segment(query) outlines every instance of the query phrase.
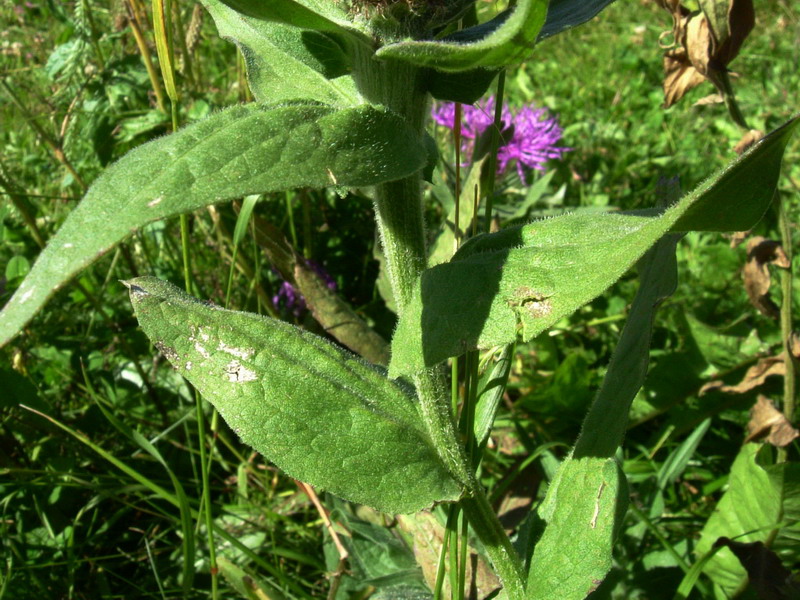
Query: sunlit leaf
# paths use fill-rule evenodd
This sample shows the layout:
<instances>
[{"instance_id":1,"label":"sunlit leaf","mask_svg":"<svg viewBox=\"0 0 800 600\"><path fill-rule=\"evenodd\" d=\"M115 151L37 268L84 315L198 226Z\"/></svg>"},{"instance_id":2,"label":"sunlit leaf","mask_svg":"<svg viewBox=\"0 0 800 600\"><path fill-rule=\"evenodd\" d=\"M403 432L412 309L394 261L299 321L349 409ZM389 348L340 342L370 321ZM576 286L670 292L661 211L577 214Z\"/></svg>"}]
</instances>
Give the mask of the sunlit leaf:
<instances>
[{"instance_id":1,"label":"sunlit leaf","mask_svg":"<svg viewBox=\"0 0 800 600\"><path fill-rule=\"evenodd\" d=\"M338 111L322 104L298 103L273 106L255 105L234 106L171 135L138 147L106 170L96 181L41 254L29 274L0 314L0 346L6 343L33 317L49 297L72 277L136 229L149 222L243 196L301 187L362 186L398 179L420 170L428 160L425 143L405 121L393 114L367 105Z\"/></svg>"},{"instance_id":2,"label":"sunlit leaf","mask_svg":"<svg viewBox=\"0 0 800 600\"><path fill-rule=\"evenodd\" d=\"M153 343L185 378L214 406L239 437L292 476L347 499L390 513L409 513L431 506L434 502L458 500L462 488L447 469L426 431L413 392L386 377L385 370L368 364L322 338L278 320L247 313L224 310L192 298L171 284L146 276L126 282L140 325Z\"/></svg>"}]
</instances>

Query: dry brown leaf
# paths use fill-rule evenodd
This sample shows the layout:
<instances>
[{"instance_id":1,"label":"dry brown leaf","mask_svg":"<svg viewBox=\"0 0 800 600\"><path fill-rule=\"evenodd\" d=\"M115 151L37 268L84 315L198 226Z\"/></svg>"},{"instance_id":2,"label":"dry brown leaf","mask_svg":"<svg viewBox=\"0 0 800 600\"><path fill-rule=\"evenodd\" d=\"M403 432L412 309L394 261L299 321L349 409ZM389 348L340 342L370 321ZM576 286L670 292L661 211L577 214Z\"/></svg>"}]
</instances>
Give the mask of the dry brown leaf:
<instances>
[{"instance_id":1,"label":"dry brown leaf","mask_svg":"<svg viewBox=\"0 0 800 600\"><path fill-rule=\"evenodd\" d=\"M778 447L784 447L788 445L795 439L800 436L800 432L794 428L784 414L776 408L772 401L765 396L759 395L756 403L750 411L750 419L747 426L748 432L745 443L764 438L766 442Z\"/></svg>"},{"instance_id":2,"label":"dry brown leaf","mask_svg":"<svg viewBox=\"0 0 800 600\"><path fill-rule=\"evenodd\" d=\"M744 287L751 302L763 315L777 319L780 315L779 309L769 296L771 279L768 267L770 263L778 267L787 268L791 265L779 242L772 240L768 240L760 236L755 236L748 241L747 248L747 261L743 269Z\"/></svg>"},{"instance_id":3,"label":"dry brown leaf","mask_svg":"<svg viewBox=\"0 0 800 600\"><path fill-rule=\"evenodd\" d=\"M663 84L664 96L664 108L668 108L677 102L689 91L702 83L705 79L689 61L685 49L681 48L667 52L664 56L663 62L665 75Z\"/></svg>"},{"instance_id":4,"label":"dry brown leaf","mask_svg":"<svg viewBox=\"0 0 800 600\"><path fill-rule=\"evenodd\" d=\"M706 96L696 101L692 106L702 106L709 105L720 104L724 102L724 98L718 93L714 93Z\"/></svg>"},{"instance_id":5,"label":"dry brown leaf","mask_svg":"<svg viewBox=\"0 0 800 600\"><path fill-rule=\"evenodd\" d=\"M732 233L727 236L730 240L730 247L735 248L745 241L750 234L750 230L745 231L741 231Z\"/></svg>"},{"instance_id":6,"label":"dry brown leaf","mask_svg":"<svg viewBox=\"0 0 800 600\"><path fill-rule=\"evenodd\" d=\"M744 377L740 383L733 385L727 385L720 380L712 381L703 385L698 394L702 395L710 391L715 390L726 393L743 394L763 384L768 377L775 375L781 376L785 375L785 365L783 355L760 358L757 363L748 369Z\"/></svg>"},{"instance_id":7,"label":"dry brown leaf","mask_svg":"<svg viewBox=\"0 0 800 600\"><path fill-rule=\"evenodd\" d=\"M700 0L701 10L691 12L675 0L655 0L660 6L671 13L673 18L672 34L675 46L664 55L665 76L663 85L665 98L664 106L667 108L682 98L687 92L707 79L713 83L722 92L721 74L738 54L743 42L753 28L755 20L752 0Z\"/></svg>"},{"instance_id":8,"label":"dry brown leaf","mask_svg":"<svg viewBox=\"0 0 800 600\"><path fill-rule=\"evenodd\" d=\"M734 150L739 156L755 143L765 136L764 132L756 129L751 129L743 135L743 136L734 147Z\"/></svg>"},{"instance_id":9,"label":"dry brown leaf","mask_svg":"<svg viewBox=\"0 0 800 600\"><path fill-rule=\"evenodd\" d=\"M420 512L412 515L397 515L397 521L400 529L413 538L413 549L415 558L422 570L425 579L432 590L435 586L439 560L445 531L434 515L428 512ZM474 549L470 548L470 554L467 564L467 581L472 588L468 590L468 598L476 600L484 598L496 592L501 585L498 579L486 562ZM443 598L448 596L449 582L449 577L445 577ZM445 568L449 571L449 562L446 561Z\"/></svg>"}]
</instances>

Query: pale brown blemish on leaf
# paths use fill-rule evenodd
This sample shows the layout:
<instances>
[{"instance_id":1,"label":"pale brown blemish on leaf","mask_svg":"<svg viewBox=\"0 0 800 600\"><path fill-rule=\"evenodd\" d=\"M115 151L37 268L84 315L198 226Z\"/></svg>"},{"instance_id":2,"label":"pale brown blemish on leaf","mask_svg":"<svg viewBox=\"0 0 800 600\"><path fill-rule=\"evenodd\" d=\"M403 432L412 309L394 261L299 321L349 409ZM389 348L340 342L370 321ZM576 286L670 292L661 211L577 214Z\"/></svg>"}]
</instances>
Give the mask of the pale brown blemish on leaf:
<instances>
[{"instance_id":1,"label":"pale brown blemish on leaf","mask_svg":"<svg viewBox=\"0 0 800 600\"><path fill-rule=\"evenodd\" d=\"M764 315L775 319L779 318L780 312L778 307L769 296L771 279L768 267L771 264L781 268L789 268L790 262L779 242L773 240L769 240L757 235L749 240L747 246L747 260L743 272L745 290L752 304Z\"/></svg>"},{"instance_id":2,"label":"pale brown blemish on leaf","mask_svg":"<svg viewBox=\"0 0 800 600\"><path fill-rule=\"evenodd\" d=\"M745 442L762 440L775 446L782 447L788 446L791 442L800 436L800 432L794 428L784 414L777 409L771 400L763 395L759 395L756 404L750 409L750 419L747 425L748 433Z\"/></svg>"},{"instance_id":3,"label":"pale brown blemish on leaf","mask_svg":"<svg viewBox=\"0 0 800 600\"><path fill-rule=\"evenodd\" d=\"M543 317L549 315L553 310L551 299L552 294L545 294L527 286L519 286L513 293L511 297L508 301L508 305L517 312L524 309L530 317L535 318Z\"/></svg>"}]
</instances>

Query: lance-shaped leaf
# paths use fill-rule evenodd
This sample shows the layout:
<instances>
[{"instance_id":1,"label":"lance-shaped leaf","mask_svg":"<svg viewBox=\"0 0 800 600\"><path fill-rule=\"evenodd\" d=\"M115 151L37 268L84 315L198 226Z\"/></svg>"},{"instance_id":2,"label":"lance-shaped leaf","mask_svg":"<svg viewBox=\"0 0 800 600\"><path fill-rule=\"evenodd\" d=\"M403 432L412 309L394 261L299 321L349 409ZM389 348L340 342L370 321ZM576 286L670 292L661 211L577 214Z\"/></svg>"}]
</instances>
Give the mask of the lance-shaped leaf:
<instances>
[{"instance_id":1,"label":"lance-shaped leaf","mask_svg":"<svg viewBox=\"0 0 800 600\"><path fill-rule=\"evenodd\" d=\"M593 18L615 0L550 0L546 20L539 34L539 40L558 34L568 29L585 23Z\"/></svg>"},{"instance_id":2,"label":"lance-shaped leaf","mask_svg":"<svg viewBox=\"0 0 800 600\"><path fill-rule=\"evenodd\" d=\"M270 106L250 105L231 107L185 129L135 149L103 173L49 243L22 284L0 314L0 347L28 322L51 295L77 273L140 226L156 220L250 194L279 191L295 187L362 186L398 179L422 169L427 159L426 145L412 128L397 115L366 105L338 111L324 104L298 104Z\"/></svg>"},{"instance_id":3,"label":"lance-shaped leaf","mask_svg":"<svg viewBox=\"0 0 800 600\"><path fill-rule=\"evenodd\" d=\"M420 41L405 41L387 45L377 51L376 55L380 58L401 60L415 65L434 68L441 71L460 71L477 68L498 68L521 61L530 55L547 13L547 0L519 0L514 8L508 9L487 23L468 28L440 40Z\"/></svg>"},{"instance_id":4,"label":"lance-shaped leaf","mask_svg":"<svg viewBox=\"0 0 800 600\"><path fill-rule=\"evenodd\" d=\"M519 332L526 341L592 300L622 276L656 241L669 231L703 230L708 231L746 230L755 225L770 204L778 178L783 151L798 122L797 116L666 211L642 211L635 214L567 215L475 238L463 246L450 262L425 270L398 325L393 341L391 376L412 374L470 349L511 343Z\"/></svg>"},{"instance_id":5,"label":"lance-shaped leaf","mask_svg":"<svg viewBox=\"0 0 800 600\"><path fill-rule=\"evenodd\" d=\"M338 6L336 2L329 0L221 0L228 6L241 14L263 20L287 24L304 29L346 34L348 38L361 43L370 44L369 36L357 27Z\"/></svg>"},{"instance_id":6,"label":"lance-shaped leaf","mask_svg":"<svg viewBox=\"0 0 800 600\"><path fill-rule=\"evenodd\" d=\"M641 284L603 383L588 413L573 453L562 464L537 515L547 526L535 547L529 571L528 598L532 600L552 598L582 600L602 582L612 565L612 550L627 507L626 483L613 455L623 440L631 404L646 376L653 319L658 305L675 290L677 283L676 245L680 235L670 235L659 241L639 262Z\"/></svg>"},{"instance_id":7,"label":"lance-shaped leaf","mask_svg":"<svg viewBox=\"0 0 800 600\"><path fill-rule=\"evenodd\" d=\"M244 57L250 89L258 102L265 103L299 99L309 99L339 106L351 106L359 103L359 96L349 72L349 58L336 40L322 32L301 29L283 24L249 17L237 12L219 0L202 0L215 22L220 35L236 43Z\"/></svg>"},{"instance_id":8,"label":"lance-shaped leaf","mask_svg":"<svg viewBox=\"0 0 800 600\"><path fill-rule=\"evenodd\" d=\"M423 509L438 501L458 500L462 487L449 472L427 434L412 391L387 378L384 371L319 337L280 321L252 314L225 310L190 297L171 284L151 277L143 277L126 282L139 322L145 333L180 373L192 383L243 440L290 475L349 500L392 513L407 513Z\"/></svg>"}]
</instances>

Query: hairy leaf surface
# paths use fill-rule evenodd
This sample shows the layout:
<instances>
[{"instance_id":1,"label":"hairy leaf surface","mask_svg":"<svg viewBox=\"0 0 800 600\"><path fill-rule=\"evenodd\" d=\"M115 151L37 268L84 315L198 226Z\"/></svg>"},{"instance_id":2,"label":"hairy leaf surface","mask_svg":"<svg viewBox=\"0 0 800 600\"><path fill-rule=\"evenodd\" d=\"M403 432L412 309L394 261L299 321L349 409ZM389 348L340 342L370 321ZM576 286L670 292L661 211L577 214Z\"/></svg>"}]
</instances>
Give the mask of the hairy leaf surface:
<instances>
[{"instance_id":1,"label":"hairy leaf surface","mask_svg":"<svg viewBox=\"0 0 800 600\"><path fill-rule=\"evenodd\" d=\"M537 514L546 525L533 554L526 593L528 600L583 600L597 587L611 567L611 551L627 507L627 482L615 458L585 457L580 459L569 457L561 465Z\"/></svg>"},{"instance_id":2,"label":"hairy leaf surface","mask_svg":"<svg viewBox=\"0 0 800 600\"><path fill-rule=\"evenodd\" d=\"M612 565L612 550L627 504L625 477L616 463L614 456L623 439L627 426L630 407L646 376L653 320L658 304L675 291L677 283L676 245L680 235L670 235L660 240L639 262L641 283L603 383L589 411L572 455L565 460L552 484L538 515L546 525L542 536L535 548L529 571L529 599L557 598L581 600L605 578Z\"/></svg>"},{"instance_id":3,"label":"hairy leaf surface","mask_svg":"<svg viewBox=\"0 0 800 600\"><path fill-rule=\"evenodd\" d=\"M252 314L225 310L190 297L176 287L150 276L126 281L137 316L145 333L180 373L194 385L242 439L290 475L347 499L390 513L406 513L423 509L438 501L458 500L462 490L435 450L423 424L413 392L387 378L384 370L368 364L324 339L280 321Z\"/></svg>"},{"instance_id":4,"label":"hairy leaf surface","mask_svg":"<svg viewBox=\"0 0 800 600\"><path fill-rule=\"evenodd\" d=\"M401 178L422 169L428 157L425 143L400 117L367 105L337 111L326 105L297 103L273 106L249 105L230 107L176 133L138 147L105 171L94 183L87 194L46 247L29 274L0 314L0 346L8 342L51 296L74 275L135 230L148 222L251 194L285 190L301 186L324 187L329 185L364 186Z\"/></svg>"},{"instance_id":5,"label":"hairy leaf surface","mask_svg":"<svg viewBox=\"0 0 800 600\"><path fill-rule=\"evenodd\" d=\"M547 0L520 0L515 7L505 11L487 23L468 28L441 40L431 41L405 41L387 45L377 51L376 55L380 58L398 59L420 66L434 68L441 71L461 71L478 68L498 68L521 61L529 56L535 44L538 33L545 21L547 10Z\"/></svg>"},{"instance_id":6,"label":"hairy leaf surface","mask_svg":"<svg viewBox=\"0 0 800 600\"><path fill-rule=\"evenodd\" d=\"M781 159L786 145L798 122L796 117L758 143L751 150L668 209L599 215L571 214L473 238L460 249L450 262L425 270L394 335L390 375L408 375L468 350L510 343L520 333L524 341L532 338L599 295L620 277L665 233L691 230L718 231L744 230L753 226L768 208L779 176Z\"/></svg>"},{"instance_id":7,"label":"hairy leaf surface","mask_svg":"<svg viewBox=\"0 0 800 600\"><path fill-rule=\"evenodd\" d=\"M345 107L357 104L360 97L355 88L352 78L347 75L349 71L349 58L335 40L321 32L301 29L280 23L261 20L238 13L219 0L202 0L215 22L220 35L233 41L240 49L245 60L249 85L256 100L263 103L302 99L308 99Z\"/></svg>"}]
</instances>

